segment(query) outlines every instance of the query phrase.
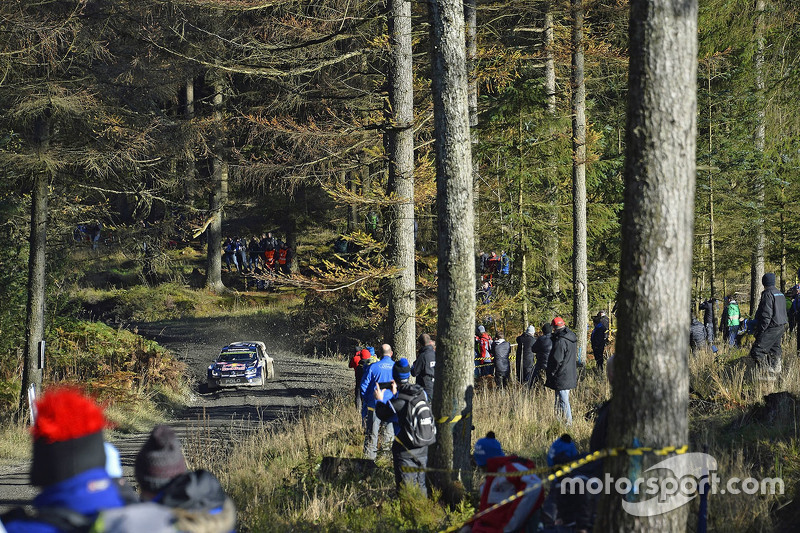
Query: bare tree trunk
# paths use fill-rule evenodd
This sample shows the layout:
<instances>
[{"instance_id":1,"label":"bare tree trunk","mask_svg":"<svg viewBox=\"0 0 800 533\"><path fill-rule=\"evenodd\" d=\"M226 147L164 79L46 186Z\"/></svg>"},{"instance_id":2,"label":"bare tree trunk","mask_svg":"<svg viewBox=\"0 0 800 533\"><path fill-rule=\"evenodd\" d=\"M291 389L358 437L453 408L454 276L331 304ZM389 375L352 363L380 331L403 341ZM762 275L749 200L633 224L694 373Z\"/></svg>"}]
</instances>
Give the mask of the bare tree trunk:
<instances>
[{"instance_id":1,"label":"bare tree trunk","mask_svg":"<svg viewBox=\"0 0 800 533\"><path fill-rule=\"evenodd\" d=\"M389 111L387 132L389 153L388 192L402 202L391 205L390 211L389 238L392 264L399 269L399 273L391 279L388 322L390 333L389 337L395 353L413 360L415 353L416 321L414 223L414 183L413 92L411 3L407 0L390 0L389 33L391 49L389 68L387 73L389 92Z\"/></svg>"},{"instance_id":2,"label":"bare tree trunk","mask_svg":"<svg viewBox=\"0 0 800 533\"><path fill-rule=\"evenodd\" d=\"M586 169L586 125L584 67L583 28L584 15L583 0L571 0L573 21L572 28L572 78L573 182L573 281L574 286L573 303L573 319L578 341L578 351L579 357L585 358L587 353L588 302L587 252L587 206L585 173Z\"/></svg>"},{"instance_id":3,"label":"bare tree trunk","mask_svg":"<svg viewBox=\"0 0 800 533\"><path fill-rule=\"evenodd\" d=\"M438 429L437 441L430 451L431 467L459 469L468 477L461 479L468 491L471 487L470 464L472 402L473 396L473 345L475 318L475 300L474 287L475 273L473 227L472 179L463 11L461 2L454 0L428 0L432 54L432 84L437 185L438 228L438 286L437 359L433 407ZM439 475L431 478L433 483L441 488L446 501L456 502L461 496L451 475ZM448 422L438 423L443 417L449 418ZM460 417L457 422L452 423L454 417Z\"/></svg>"},{"instance_id":4,"label":"bare tree trunk","mask_svg":"<svg viewBox=\"0 0 800 533\"><path fill-rule=\"evenodd\" d=\"M354 202L348 205L347 231L352 232L358 229L358 211L357 206ZM346 175L346 185L349 192L354 196L358 194L355 172L350 170ZM359 172L361 169L359 166Z\"/></svg>"},{"instance_id":5,"label":"bare tree trunk","mask_svg":"<svg viewBox=\"0 0 800 533\"><path fill-rule=\"evenodd\" d=\"M621 229L622 236L616 364L609 418L607 447L630 446L635 442L651 447L680 446L688 442L688 334L693 240L696 140L697 4L695 0L632 0L630 15L630 60L628 116L626 142L624 208ZM685 531L688 506L669 506L671 496L664 494L619 495L613 491L601 496L596 531L623 532ZM606 458L604 468L615 479L635 477L659 483L672 472L662 469L646 470L665 457L645 456L631 464L631 457ZM635 514L650 509L654 516ZM667 497L667 505L657 503L660 497Z\"/></svg>"},{"instance_id":6,"label":"bare tree trunk","mask_svg":"<svg viewBox=\"0 0 800 533\"><path fill-rule=\"evenodd\" d=\"M529 324L528 290L527 289L527 245L525 239L524 225L520 221L519 226L519 237L518 254L520 258L520 296L522 304L522 329L524 330ZM518 193L518 210L519 220L522 221L523 209L523 181L520 175Z\"/></svg>"},{"instance_id":7,"label":"bare tree trunk","mask_svg":"<svg viewBox=\"0 0 800 533\"><path fill-rule=\"evenodd\" d=\"M207 230L208 241L207 258L206 289L219 293L226 290L221 278L222 250L222 222L224 214L224 207L227 200L228 190L228 164L223 152L223 143L221 138L217 138L215 142L215 150L212 163L212 191L210 201L210 211L212 218ZM215 122L222 123L222 84L216 84L213 100ZM217 135L222 135L218 131Z\"/></svg>"},{"instance_id":8,"label":"bare tree trunk","mask_svg":"<svg viewBox=\"0 0 800 533\"><path fill-rule=\"evenodd\" d=\"M192 205L194 201L196 193L196 167L193 147L191 147L185 163L186 167L183 181L184 203ZM187 121L191 121L195 116L194 79L190 77L186 81L184 88L184 117Z\"/></svg>"},{"instance_id":9,"label":"bare tree trunk","mask_svg":"<svg viewBox=\"0 0 800 533\"><path fill-rule=\"evenodd\" d=\"M764 178L759 167L754 177L754 194L757 212L754 229L754 246L751 265L750 314L754 313L757 307L761 289L761 280L764 274L765 237L764 220L764 207L765 193ZM765 47L764 34L764 14L766 7L766 0L756 0L756 6L757 18L755 26L756 51L755 58L756 90L758 102L756 131L754 133L754 142L756 151L759 155L763 155L765 144L765 102L763 95L765 85L764 80L764 51Z\"/></svg>"},{"instance_id":10,"label":"bare tree trunk","mask_svg":"<svg viewBox=\"0 0 800 533\"><path fill-rule=\"evenodd\" d=\"M469 124L471 128L471 138L472 146L476 147L478 143L477 133L474 128L478 126L479 121L477 105L478 88L477 81L477 29L476 0L465 0L463 4L464 8L466 57L468 85ZM473 213L479 213L480 181L479 166L477 161L473 161L472 171L473 175ZM480 244L480 216L474 216L474 234L476 253Z\"/></svg>"},{"instance_id":11,"label":"bare tree trunk","mask_svg":"<svg viewBox=\"0 0 800 533\"><path fill-rule=\"evenodd\" d=\"M714 179L713 172L709 167L709 231L710 289L711 287L710 295L712 299L716 298L716 271L715 238L714 203ZM709 57L708 68L708 107L709 119L708 134L709 144L708 148L709 158L709 165L711 168L711 157L713 145L712 136L712 100L711 96L712 84L712 71L711 60ZM724 290L722 294L726 295Z\"/></svg>"},{"instance_id":12,"label":"bare tree trunk","mask_svg":"<svg viewBox=\"0 0 800 533\"><path fill-rule=\"evenodd\" d=\"M552 148L549 148L548 171L546 182L546 198L549 205L547 210L548 226L552 230L545 232L543 240L548 312L553 315L557 310L557 298L560 291L559 272L559 240L557 230L559 219L558 184ZM553 120L556 113L556 83L554 53L554 39L552 5L548 3L545 15L545 88L548 114ZM556 135L552 135L553 141Z\"/></svg>"},{"instance_id":13,"label":"bare tree trunk","mask_svg":"<svg viewBox=\"0 0 800 533\"><path fill-rule=\"evenodd\" d=\"M25 346L22 381L19 402L19 413L21 417L28 412L27 391L31 384L36 387L37 393L41 393L43 371L39 364L39 356L40 342L44 342L46 290L46 242L48 195L50 172L44 165L43 154L48 150L50 143L50 119L45 115L36 119L34 126L34 139L42 167L34 171L31 204L26 315Z\"/></svg>"}]
</instances>

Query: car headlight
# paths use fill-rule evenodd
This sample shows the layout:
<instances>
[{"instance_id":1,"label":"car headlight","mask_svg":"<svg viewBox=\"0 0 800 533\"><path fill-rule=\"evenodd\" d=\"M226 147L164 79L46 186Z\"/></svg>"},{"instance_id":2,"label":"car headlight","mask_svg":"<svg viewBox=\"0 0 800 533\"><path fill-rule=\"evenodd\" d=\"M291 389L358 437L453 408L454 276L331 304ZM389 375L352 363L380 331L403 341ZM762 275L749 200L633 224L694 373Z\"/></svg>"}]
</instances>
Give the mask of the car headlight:
<instances>
[{"instance_id":1,"label":"car headlight","mask_svg":"<svg viewBox=\"0 0 800 533\"><path fill-rule=\"evenodd\" d=\"M248 377L252 377L256 375L256 369L255 367L246 370L245 375Z\"/></svg>"},{"instance_id":2,"label":"car headlight","mask_svg":"<svg viewBox=\"0 0 800 533\"><path fill-rule=\"evenodd\" d=\"M212 365L213 366L210 366L208 370L209 370L211 376L214 377L218 377L221 375L219 371Z\"/></svg>"}]
</instances>

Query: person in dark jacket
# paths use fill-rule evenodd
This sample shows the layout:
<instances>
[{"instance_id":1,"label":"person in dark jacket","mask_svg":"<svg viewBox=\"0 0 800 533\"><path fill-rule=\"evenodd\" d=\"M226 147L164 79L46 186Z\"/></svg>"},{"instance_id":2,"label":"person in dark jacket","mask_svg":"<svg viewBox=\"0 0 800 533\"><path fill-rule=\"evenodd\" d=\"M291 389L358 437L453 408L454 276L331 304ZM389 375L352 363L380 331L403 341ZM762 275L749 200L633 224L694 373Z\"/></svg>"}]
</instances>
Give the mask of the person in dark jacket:
<instances>
[{"instance_id":1,"label":"person in dark jacket","mask_svg":"<svg viewBox=\"0 0 800 533\"><path fill-rule=\"evenodd\" d=\"M434 343L429 334L422 333L418 339L418 344L419 352L411 370L411 375L416 378L416 383L420 385L425 391L430 402L433 398L434 378L436 360L435 355Z\"/></svg>"},{"instance_id":2,"label":"person in dark jacket","mask_svg":"<svg viewBox=\"0 0 800 533\"><path fill-rule=\"evenodd\" d=\"M494 361L495 377L495 381L498 388L503 389L508 385L510 374L510 362L509 358L511 347L509 343L505 340L502 332L497 332L491 346L491 351Z\"/></svg>"},{"instance_id":3,"label":"person in dark jacket","mask_svg":"<svg viewBox=\"0 0 800 533\"><path fill-rule=\"evenodd\" d=\"M602 375L605 358L605 348L608 343L610 323L609 319L604 310L600 310L593 320L595 325L591 333L590 338L594 357L598 370Z\"/></svg>"},{"instance_id":4,"label":"person in dark jacket","mask_svg":"<svg viewBox=\"0 0 800 533\"><path fill-rule=\"evenodd\" d=\"M552 349L552 326L549 324L543 324L541 334L537 339L532 349L536 359L536 363L532 372L531 379L527 382L529 387L534 387L538 382L542 381L541 375L546 373L549 355Z\"/></svg>"},{"instance_id":5,"label":"person in dark jacket","mask_svg":"<svg viewBox=\"0 0 800 533\"><path fill-rule=\"evenodd\" d=\"M545 383L546 387L555 390L555 407L556 413L563 417L567 425L571 425L572 420L571 409L569 402L569 391L577 386L577 337L574 332L567 328L564 320L560 317L555 317L552 322L553 332L551 336L553 343L547 364L547 379Z\"/></svg>"},{"instance_id":6,"label":"person in dark jacket","mask_svg":"<svg viewBox=\"0 0 800 533\"><path fill-rule=\"evenodd\" d=\"M755 335L755 341L749 354L754 360L758 369L762 371L766 379L775 379L782 369L781 358L781 341L787 321L786 302L784 294L775 287L775 273L767 273L761 278L764 289L761 294L760 302L756 312L755 318L757 323Z\"/></svg>"},{"instance_id":7,"label":"person in dark jacket","mask_svg":"<svg viewBox=\"0 0 800 533\"><path fill-rule=\"evenodd\" d=\"M697 318L693 313L690 328L690 347L694 355L698 350L707 346L706 335L706 330L704 326Z\"/></svg>"},{"instance_id":8,"label":"person in dark jacket","mask_svg":"<svg viewBox=\"0 0 800 533\"><path fill-rule=\"evenodd\" d=\"M377 387L373 390L376 416L383 421L391 424L394 429L395 438L392 444L392 451L395 480L398 491L403 483L418 486L422 492L426 494L426 480L424 471L414 472L402 472L402 466L423 469L427 467L428 446L413 447L402 435L405 418L404 413L410 403L397 395L401 393L413 397L423 388L418 384L409 384L410 369L406 358L401 358L395 363L390 391ZM432 417L429 423L434 423Z\"/></svg>"},{"instance_id":9,"label":"person in dark jacket","mask_svg":"<svg viewBox=\"0 0 800 533\"><path fill-rule=\"evenodd\" d=\"M703 302L699 305L699 309L703 312L703 320L706 330L706 338L709 345L714 345L715 329L715 304L717 300L712 298Z\"/></svg>"},{"instance_id":10,"label":"person in dark jacket","mask_svg":"<svg viewBox=\"0 0 800 533\"><path fill-rule=\"evenodd\" d=\"M516 352L516 367L517 379L524 384L529 384L533 375L534 363L535 365L533 347L536 341L534 326L530 325L526 328L525 332L516 338L517 347Z\"/></svg>"}]
</instances>

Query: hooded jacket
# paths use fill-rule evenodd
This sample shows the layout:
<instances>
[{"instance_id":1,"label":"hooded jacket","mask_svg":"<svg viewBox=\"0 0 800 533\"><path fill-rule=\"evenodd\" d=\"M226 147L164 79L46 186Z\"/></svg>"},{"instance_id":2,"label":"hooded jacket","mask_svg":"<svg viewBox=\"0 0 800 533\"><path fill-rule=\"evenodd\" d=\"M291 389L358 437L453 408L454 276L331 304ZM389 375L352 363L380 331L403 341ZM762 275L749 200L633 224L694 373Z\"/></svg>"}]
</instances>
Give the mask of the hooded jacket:
<instances>
[{"instance_id":1,"label":"hooded jacket","mask_svg":"<svg viewBox=\"0 0 800 533\"><path fill-rule=\"evenodd\" d=\"M516 352L516 367L517 375L521 381L525 374L525 369L532 369L534 365L534 345L536 341L536 337L526 331L526 332L516 338L517 347Z\"/></svg>"},{"instance_id":2,"label":"hooded jacket","mask_svg":"<svg viewBox=\"0 0 800 533\"><path fill-rule=\"evenodd\" d=\"M494 357L495 370L502 375L508 375L510 371L510 364L509 357L511 350L511 346L503 337L494 341L491 346L491 352Z\"/></svg>"},{"instance_id":3,"label":"hooded jacket","mask_svg":"<svg viewBox=\"0 0 800 533\"><path fill-rule=\"evenodd\" d=\"M774 282L770 285L766 286L762 292L759 305L756 312L755 317L757 323L757 327L755 335L757 339L770 327L782 326L788 323L786 308L786 302L784 294L775 287Z\"/></svg>"},{"instance_id":4,"label":"hooded jacket","mask_svg":"<svg viewBox=\"0 0 800 533\"><path fill-rule=\"evenodd\" d=\"M545 386L554 390L571 390L577 386L577 338L574 332L566 327L553 331L551 336L553 344L548 360L546 370L547 380L546 378Z\"/></svg>"},{"instance_id":5,"label":"hooded jacket","mask_svg":"<svg viewBox=\"0 0 800 533\"><path fill-rule=\"evenodd\" d=\"M411 375L416 378L416 382L424 389L429 399L433 397L434 377L436 360L434 347L431 345L425 345L419 353L411 369Z\"/></svg>"}]
</instances>

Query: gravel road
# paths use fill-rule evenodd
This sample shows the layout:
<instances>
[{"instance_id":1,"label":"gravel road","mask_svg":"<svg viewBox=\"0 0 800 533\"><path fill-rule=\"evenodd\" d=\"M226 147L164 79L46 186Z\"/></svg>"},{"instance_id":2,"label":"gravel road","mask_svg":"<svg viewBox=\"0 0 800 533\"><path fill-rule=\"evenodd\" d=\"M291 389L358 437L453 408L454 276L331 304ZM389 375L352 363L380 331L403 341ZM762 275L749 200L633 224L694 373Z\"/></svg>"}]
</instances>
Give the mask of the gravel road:
<instances>
[{"instance_id":1,"label":"gravel road","mask_svg":"<svg viewBox=\"0 0 800 533\"><path fill-rule=\"evenodd\" d=\"M351 390L352 373L344 364L310 359L299 354L289 323L263 315L251 315L205 318L196 318L130 325L130 329L169 348L187 365L193 393L190 405L169 422L176 429L185 445L194 446L218 445L229 442L242 434L275 421L296 416L301 410L312 406L325 396ZM265 342L269 354L274 358L276 377L264 387L227 389L211 392L205 392L206 368L223 346L232 341L259 340ZM13 506L28 503L37 491L28 484L28 463L0 466L0 514ZM120 450L124 473L132 482L134 458L148 434L126 434L110 439Z\"/></svg>"}]
</instances>

